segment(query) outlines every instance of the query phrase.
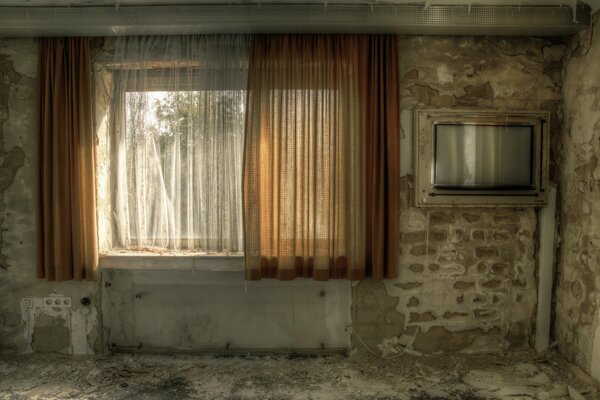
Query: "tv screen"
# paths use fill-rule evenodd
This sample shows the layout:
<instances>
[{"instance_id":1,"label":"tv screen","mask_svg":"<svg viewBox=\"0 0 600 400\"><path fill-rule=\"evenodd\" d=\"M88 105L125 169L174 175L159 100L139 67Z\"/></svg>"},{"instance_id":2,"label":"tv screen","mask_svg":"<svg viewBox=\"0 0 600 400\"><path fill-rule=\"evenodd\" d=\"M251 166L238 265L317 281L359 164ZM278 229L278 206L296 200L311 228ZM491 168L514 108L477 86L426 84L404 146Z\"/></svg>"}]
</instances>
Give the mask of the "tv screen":
<instances>
[{"instance_id":1,"label":"tv screen","mask_svg":"<svg viewBox=\"0 0 600 400\"><path fill-rule=\"evenodd\" d=\"M522 126L517 125L453 124L434 124L434 157L433 186L438 188L485 189L534 189L534 127L530 125Z\"/></svg>"}]
</instances>

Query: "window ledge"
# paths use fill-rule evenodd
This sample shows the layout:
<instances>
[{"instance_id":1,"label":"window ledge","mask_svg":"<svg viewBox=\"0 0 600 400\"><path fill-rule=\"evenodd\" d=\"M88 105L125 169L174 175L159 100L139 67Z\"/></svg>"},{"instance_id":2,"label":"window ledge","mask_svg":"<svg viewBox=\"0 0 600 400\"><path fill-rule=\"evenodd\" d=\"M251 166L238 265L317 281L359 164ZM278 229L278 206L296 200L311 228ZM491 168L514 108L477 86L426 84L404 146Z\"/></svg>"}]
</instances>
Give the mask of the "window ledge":
<instances>
[{"instance_id":1,"label":"window ledge","mask_svg":"<svg viewBox=\"0 0 600 400\"><path fill-rule=\"evenodd\" d=\"M194 270L224 272L240 272L244 271L244 255L187 255L183 256L177 255L155 255L121 254L117 255L109 254L101 254L99 257L99 267L103 269L149 270Z\"/></svg>"}]
</instances>

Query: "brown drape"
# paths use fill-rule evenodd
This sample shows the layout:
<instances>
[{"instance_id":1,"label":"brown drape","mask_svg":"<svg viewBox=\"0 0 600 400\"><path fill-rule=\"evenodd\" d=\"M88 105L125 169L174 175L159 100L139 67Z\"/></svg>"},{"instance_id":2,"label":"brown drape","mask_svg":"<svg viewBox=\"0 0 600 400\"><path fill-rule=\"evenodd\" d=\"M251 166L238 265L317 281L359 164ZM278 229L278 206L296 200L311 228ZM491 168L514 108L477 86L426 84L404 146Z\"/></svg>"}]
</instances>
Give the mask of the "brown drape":
<instances>
[{"instance_id":1,"label":"brown drape","mask_svg":"<svg viewBox=\"0 0 600 400\"><path fill-rule=\"evenodd\" d=\"M97 250L95 204L95 163L92 121L91 66L89 40L85 38L42 38L40 42L38 74L38 202L37 225L37 277L60 281L74 279L93 278L93 271L97 265Z\"/></svg>"},{"instance_id":2,"label":"brown drape","mask_svg":"<svg viewBox=\"0 0 600 400\"><path fill-rule=\"evenodd\" d=\"M361 49L361 65L359 75L359 88L361 124L361 132L365 137L366 167L366 253L365 266L368 274L377 279L397 277L398 246L399 242L399 190L400 168L400 134L398 64L397 43L395 35L375 35L363 37L363 45Z\"/></svg>"},{"instance_id":3,"label":"brown drape","mask_svg":"<svg viewBox=\"0 0 600 400\"><path fill-rule=\"evenodd\" d=\"M320 280L335 278L361 279L368 275L377 279L396 277L398 238L399 118L396 36L338 35L259 35L254 38L250 57L244 161L244 224L247 279L311 277Z\"/></svg>"}]
</instances>

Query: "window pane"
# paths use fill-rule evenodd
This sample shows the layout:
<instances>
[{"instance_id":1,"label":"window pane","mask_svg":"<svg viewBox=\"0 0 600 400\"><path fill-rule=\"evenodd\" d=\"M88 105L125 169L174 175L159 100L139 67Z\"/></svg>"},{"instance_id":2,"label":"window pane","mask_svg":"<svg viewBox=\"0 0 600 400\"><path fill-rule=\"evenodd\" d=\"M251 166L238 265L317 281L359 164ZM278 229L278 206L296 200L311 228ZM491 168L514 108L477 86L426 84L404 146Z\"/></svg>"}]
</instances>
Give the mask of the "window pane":
<instances>
[{"instance_id":1,"label":"window pane","mask_svg":"<svg viewBox=\"0 0 600 400\"><path fill-rule=\"evenodd\" d=\"M208 90L204 91L162 91L128 92L124 94L125 136L118 145L120 174L117 178L116 210L121 211L121 223L117 224L122 247L145 250L156 249L184 249L208 252L238 252L242 250L241 176L245 105L245 90Z\"/></svg>"}]
</instances>

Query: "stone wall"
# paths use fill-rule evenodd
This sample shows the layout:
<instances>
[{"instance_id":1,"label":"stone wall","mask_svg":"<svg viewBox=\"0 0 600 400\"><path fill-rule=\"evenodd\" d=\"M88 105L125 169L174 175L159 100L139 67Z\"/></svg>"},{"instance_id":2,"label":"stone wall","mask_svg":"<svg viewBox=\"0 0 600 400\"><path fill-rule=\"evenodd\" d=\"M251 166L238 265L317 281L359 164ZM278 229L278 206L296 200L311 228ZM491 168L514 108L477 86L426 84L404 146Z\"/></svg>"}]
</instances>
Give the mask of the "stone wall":
<instances>
[{"instance_id":1,"label":"stone wall","mask_svg":"<svg viewBox=\"0 0 600 400\"><path fill-rule=\"evenodd\" d=\"M600 380L600 277L600 170L598 165L600 149L600 15L596 14L592 27L571 39L568 46L563 72L564 126L562 134L560 158L561 162L559 191L560 205L560 230L561 244L557 259L558 263L558 283L556 288L555 323L556 335L561 353Z\"/></svg>"},{"instance_id":2,"label":"stone wall","mask_svg":"<svg viewBox=\"0 0 600 400\"><path fill-rule=\"evenodd\" d=\"M99 304L96 284L89 282L49 282L35 278L35 229L36 131L36 84L38 47L36 39L0 39L0 354L31 351L87 354L99 349L97 308ZM82 307L79 300L85 296L91 299L90 307ZM67 304L63 303L66 296L69 300Z\"/></svg>"},{"instance_id":3,"label":"stone wall","mask_svg":"<svg viewBox=\"0 0 600 400\"><path fill-rule=\"evenodd\" d=\"M379 283L364 281L355 286L353 301L353 328L367 345L387 350L397 345L407 345L418 352L496 352L527 347L532 338L537 294L536 269L537 218L535 209L489 208L443 208L419 209L412 206L412 160L403 160L400 253L400 276L398 280ZM557 117L561 99L561 67L565 46L562 41L532 38L402 37L400 43L401 106L403 118L403 145L410 148L402 156L412 158L411 121L412 110L418 107L547 110L552 113L551 129L552 151L556 148L554 142L560 135L560 125Z\"/></svg>"}]
</instances>

